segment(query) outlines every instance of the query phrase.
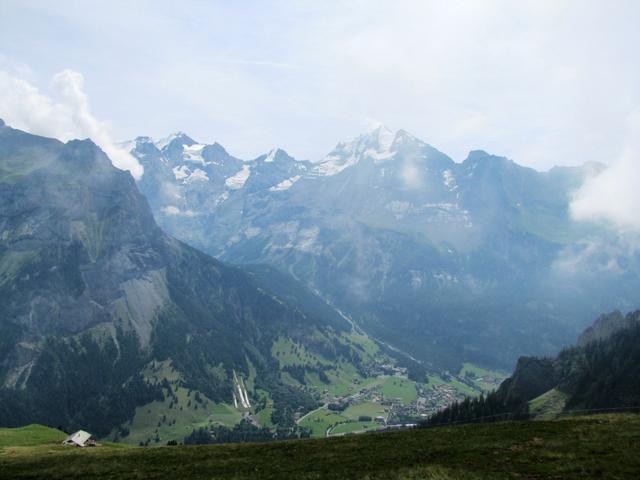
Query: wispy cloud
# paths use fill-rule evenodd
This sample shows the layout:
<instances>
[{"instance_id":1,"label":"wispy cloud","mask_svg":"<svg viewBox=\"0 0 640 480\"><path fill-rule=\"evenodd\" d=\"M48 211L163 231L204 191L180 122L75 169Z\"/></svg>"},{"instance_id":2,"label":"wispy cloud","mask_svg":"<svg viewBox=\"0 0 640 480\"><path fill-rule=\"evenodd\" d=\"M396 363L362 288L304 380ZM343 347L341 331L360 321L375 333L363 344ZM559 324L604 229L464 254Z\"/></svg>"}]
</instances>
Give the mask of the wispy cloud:
<instances>
[{"instance_id":1,"label":"wispy cloud","mask_svg":"<svg viewBox=\"0 0 640 480\"><path fill-rule=\"evenodd\" d=\"M89 99L84 89L84 78L80 73L67 69L53 75L52 86L55 98L46 95L28 81L0 70L0 116L7 124L35 134L57 138L64 141L76 138L90 138L103 149L117 168L130 171L135 178L139 178L143 173L143 168L135 158L115 145L107 125L95 118L90 109Z\"/></svg>"},{"instance_id":2,"label":"wispy cloud","mask_svg":"<svg viewBox=\"0 0 640 480\"><path fill-rule=\"evenodd\" d=\"M640 232L640 110L630 116L628 122L628 135L626 144L621 155L605 170L599 174L587 180L583 186L575 193L571 206L571 213L575 219L605 223L621 230L634 230Z\"/></svg>"}]
</instances>

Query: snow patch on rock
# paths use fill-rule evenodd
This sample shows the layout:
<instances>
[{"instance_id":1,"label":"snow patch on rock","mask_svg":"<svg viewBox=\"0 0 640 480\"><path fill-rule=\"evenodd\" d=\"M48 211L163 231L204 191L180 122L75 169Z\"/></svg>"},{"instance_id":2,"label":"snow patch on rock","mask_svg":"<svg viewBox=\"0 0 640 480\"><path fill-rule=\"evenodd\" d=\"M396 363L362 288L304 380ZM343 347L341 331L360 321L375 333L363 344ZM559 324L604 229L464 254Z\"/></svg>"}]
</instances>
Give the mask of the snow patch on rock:
<instances>
[{"instance_id":1,"label":"snow patch on rock","mask_svg":"<svg viewBox=\"0 0 640 480\"><path fill-rule=\"evenodd\" d=\"M206 172L198 168L191 171L191 169L185 165L180 165L172 169L175 179L179 181L183 181L185 183L190 183L200 181L208 181L209 178Z\"/></svg>"},{"instance_id":2,"label":"snow patch on rock","mask_svg":"<svg viewBox=\"0 0 640 480\"><path fill-rule=\"evenodd\" d=\"M183 150L183 160L205 165L206 163L202 156L202 152L205 146L206 145L200 144L195 144L191 145L184 145Z\"/></svg>"},{"instance_id":3,"label":"snow patch on rock","mask_svg":"<svg viewBox=\"0 0 640 480\"><path fill-rule=\"evenodd\" d=\"M248 165L244 165L237 173L230 177L225 180L225 185L229 188L233 190L242 188L246 182L250 175L251 171L251 167Z\"/></svg>"},{"instance_id":4,"label":"snow patch on rock","mask_svg":"<svg viewBox=\"0 0 640 480\"><path fill-rule=\"evenodd\" d=\"M210 180L206 172L200 169L196 168L189 176L189 177L184 181L189 183L193 182L202 181L206 181Z\"/></svg>"},{"instance_id":5,"label":"snow patch on rock","mask_svg":"<svg viewBox=\"0 0 640 480\"><path fill-rule=\"evenodd\" d=\"M290 178L284 180L276 185L269 188L269 191L281 191L289 189L292 185L298 181L301 177L300 175L297 175Z\"/></svg>"},{"instance_id":6,"label":"snow patch on rock","mask_svg":"<svg viewBox=\"0 0 640 480\"><path fill-rule=\"evenodd\" d=\"M189 210L184 210L184 211L177 207L172 205L161 207L161 212L166 215L171 216L181 216L192 217L196 216L196 212Z\"/></svg>"},{"instance_id":7,"label":"snow patch on rock","mask_svg":"<svg viewBox=\"0 0 640 480\"><path fill-rule=\"evenodd\" d=\"M182 132L178 132L161 139L155 143L156 149L157 147L160 151L161 150L167 146L173 141L177 138L184 135L184 133Z\"/></svg>"},{"instance_id":8,"label":"snow patch on rock","mask_svg":"<svg viewBox=\"0 0 640 480\"><path fill-rule=\"evenodd\" d=\"M444 183L450 191L455 191L458 187L455 178L452 171L449 168L442 173L442 175Z\"/></svg>"},{"instance_id":9,"label":"snow patch on rock","mask_svg":"<svg viewBox=\"0 0 640 480\"><path fill-rule=\"evenodd\" d=\"M271 163L274 161L277 154L279 150L278 148L273 148L268 154L264 161L266 163Z\"/></svg>"},{"instance_id":10,"label":"snow patch on rock","mask_svg":"<svg viewBox=\"0 0 640 480\"><path fill-rule=\"evenodd\" d=\"M216 198L215 202L215 206L217 206L221 204L226 201L229 197L229 193L226 191L224 192Z\"/></svg>"},{"instance_id":11,"label":"snow patch on rock","mask_svg":"<svg viewBox=\"0 0 640 480\"><path fill-rule=\"evenodd\" d=\"M188 178L191 172L189 168L185 165L182 165L175 167L172 169L175 179L179 181Z\"/></svg>"}]
</instances>

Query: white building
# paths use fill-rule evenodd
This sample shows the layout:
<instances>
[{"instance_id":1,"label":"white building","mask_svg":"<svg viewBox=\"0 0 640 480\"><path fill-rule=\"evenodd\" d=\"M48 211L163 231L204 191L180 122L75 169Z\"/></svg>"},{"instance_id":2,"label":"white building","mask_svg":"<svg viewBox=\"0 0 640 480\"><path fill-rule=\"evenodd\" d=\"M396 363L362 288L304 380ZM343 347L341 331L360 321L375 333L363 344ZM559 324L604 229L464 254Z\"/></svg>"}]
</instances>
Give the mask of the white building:
<instances>
[{"instance_id":1,"label":"white building","mask_svg":"<svg viewBox=\"0 0 640 480\"><path fill-rule=\"evenodd\" d=\"M97 444L95 440L90 433L82 430L79 430L66 438L62 443L64 445L75 445L79 447L96 446Z\"/></svg>"}]
</instances>

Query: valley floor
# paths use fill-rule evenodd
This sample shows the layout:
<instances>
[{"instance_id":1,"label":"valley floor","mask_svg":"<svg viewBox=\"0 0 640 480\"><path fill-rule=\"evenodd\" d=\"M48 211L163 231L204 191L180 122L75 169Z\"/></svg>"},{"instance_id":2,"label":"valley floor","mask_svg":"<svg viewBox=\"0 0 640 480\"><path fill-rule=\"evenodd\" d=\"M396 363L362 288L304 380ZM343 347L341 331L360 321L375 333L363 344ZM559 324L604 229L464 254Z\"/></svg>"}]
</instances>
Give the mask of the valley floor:
<instances>
[{"instance_id":1,"label":"valley floor","mask_svg":"<svg viewBox=\"0 0 640 480\"><path fill-rule=\"evenodd\" d=\"M6 442L0 448L0 479L43 478L59 479L78 478L158 479L171 478L210 479L439 479L507 479L516 478L539 479L637 479L640 469L640 414L618 414L571 418L562 420L505 423L422 429L399 432L344 436L339 438L317 439L261 444L237 444L210 446L183 446L148 448L115 448L108 446L86 449L59 446L52 443L35 446L9 447Z\"/></svg>"}]
</instances>

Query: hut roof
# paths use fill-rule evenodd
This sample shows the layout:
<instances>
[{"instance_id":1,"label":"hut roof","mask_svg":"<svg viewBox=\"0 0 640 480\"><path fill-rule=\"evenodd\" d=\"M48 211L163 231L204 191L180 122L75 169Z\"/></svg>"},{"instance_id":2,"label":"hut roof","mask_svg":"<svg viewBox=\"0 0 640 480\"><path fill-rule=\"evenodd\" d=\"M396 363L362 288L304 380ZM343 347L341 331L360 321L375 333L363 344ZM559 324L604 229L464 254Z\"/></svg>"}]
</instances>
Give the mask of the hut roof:
<instances>
[{"instance_id":1,"label":"hut roof","mask_svg":"<svg viewBox=\"0 0 640 480\"><path fill-rule=\"evenodd\" d=\"M67 445L74 444L78 446L82 447L86 446L88 441L91 439L92 435L86 431L80 430L68 436L62 443Z\"/></svg>"}]
</instances>

